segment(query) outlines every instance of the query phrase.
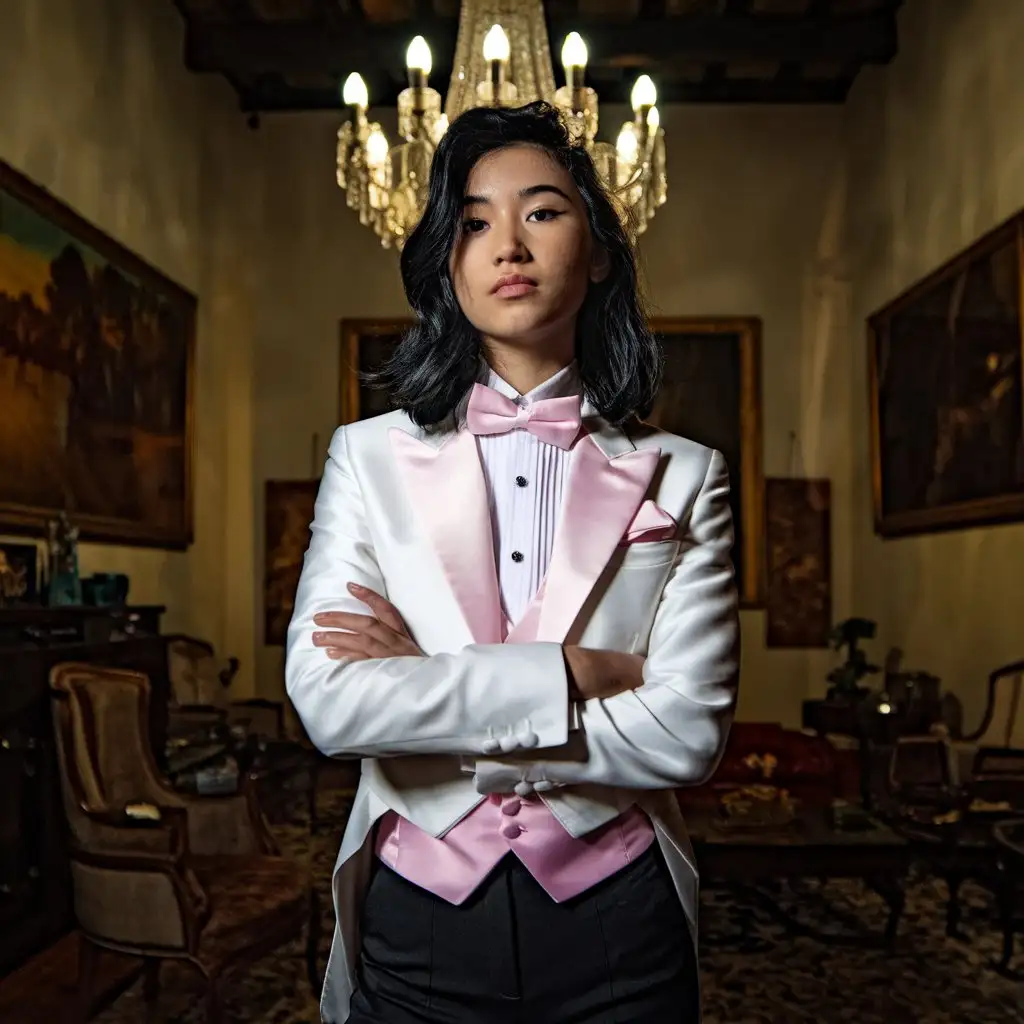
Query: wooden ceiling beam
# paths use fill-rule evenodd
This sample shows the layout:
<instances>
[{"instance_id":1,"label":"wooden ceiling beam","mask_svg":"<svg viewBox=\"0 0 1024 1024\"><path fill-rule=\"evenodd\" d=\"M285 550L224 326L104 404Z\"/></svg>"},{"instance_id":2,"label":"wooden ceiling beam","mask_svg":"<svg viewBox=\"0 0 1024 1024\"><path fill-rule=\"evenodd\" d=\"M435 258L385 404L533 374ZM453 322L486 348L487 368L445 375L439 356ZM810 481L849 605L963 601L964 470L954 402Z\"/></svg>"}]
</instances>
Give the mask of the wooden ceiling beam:
<instances>
[{"instance_id":1,"label":"wooden ceiling beam","mask_svg":"<svg viewBox=\"0 0 1024 1024\"><path fill-rule=\"evenodd\" d=\"M660 90L662 103L767 104L842 104L845 100L853 79L811 81L796 79L731 79L718 74L697 82L667 82ZM335 90L306 89L287 87L275 91L243 86L240 90L240 108L247 112L271 113L322 110L339 111L340 104ZM627 103L631 83L625 83L616 88L603 88L599 91L602 103ZM382 105L392 105L396 95L381 95L377 102Z\"/></svg>"},{"instance_id":2,"label":"wooden ceiling beam","mask_svg":"<svg viewBox=\"0 0 1024 1024\"><path fill-rule=\"evenodd\" d=\"M786 62L833 61L851 65L888 63L897 51L897 25L893 10L846 17L780 18L752 16L679 16L664 20L611 24L552 21L548 29L556 50L566 32L576 29L582 33L595 63L635 54L656 63L665 61L724 62L765 59ZM185 37L186 64L193 71L235 74L242 77L315 71L333 74L376 66L398 77L403 74L405 50L412 35L423 34L431 45L438 70L451 66L457 29L454 19L430 18L398 26L357 23L341 28L281 24L228 26L190 23Z\"/></svg>"}]
</instances>

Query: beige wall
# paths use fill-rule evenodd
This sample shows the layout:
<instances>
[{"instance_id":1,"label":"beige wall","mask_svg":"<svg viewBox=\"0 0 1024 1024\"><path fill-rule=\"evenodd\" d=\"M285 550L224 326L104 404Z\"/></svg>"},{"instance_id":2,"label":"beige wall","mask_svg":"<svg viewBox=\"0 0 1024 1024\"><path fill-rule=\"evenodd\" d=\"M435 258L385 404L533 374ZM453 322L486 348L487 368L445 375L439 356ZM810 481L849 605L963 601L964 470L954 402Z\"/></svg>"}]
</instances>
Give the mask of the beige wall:
<instances>
[{"instance_id":1,"label":"beige wall","mask_svg":"<svg viewBox=\"0 0 1024 1024\"><path fill-rule=\"evenodd\" d=\"M254 601L252 431L253 334L258 315L260 262L251 260L254 244L264 245L266 236L259 223L263 206L259 168L262 140L247 131L225 83L188 74L182 65L182 26L171 3L130 0L6 0L0 20L0 91L5 103L0 125L0 157L34 179L108 233L200 297L196 377L195 544L186 554L82 544L81 571L124 571L131 576L133 602L167 604L166 627L209 638L219 646L242 653L245 668L240 690L252 688Z\"/></svg>"},{"instance_id":2,"label":"beige wall","mask_svg":"<svg viewBox=\"0 0 1024 1024\"><path fill-rule=\"evenodd\" d=\"M834 615L866 614L881 621L878 652L898 642L911 662L937 671L971 704L987 667L1016 655L1016 580L1024 528L1008 527L881 543L871 535L863 326L865 315L1024 202L1024 128L1018 127L1023 87L1012 70L1024 36L1024 8L1013 0L942 4L911 0L902 21L902 53L891 68L865 72L846 108L681 107L664 111L670 151L670 199L643 240L643 255L654 311L664 315L758 315L764 322L764 460L767 474L829 475L834 493ZM73 0L17 1L5 8L0 47L0 88L9 102L0 125L0 155L200 296L197 412L196 545L184 554L84 544L82 570L119 569L132 575L134 600L168 603L168 626L206 636L244 661L242 687L269 696L281 694L281 651L262 646L261 608L263 485L267 478L307 477L318 470L337 419L338 321L341 317L401 315L405 309L395 259L358 225L333 182L334 115L268 117L257 134L247 131L227 84L183 70L180 21L171 4L97 0L86 10ZM765 650L763 614L744 613L744 674L740 716L796 723L801 698L823 692L829 653Z\"/></svg>"},{"instance_id":3,"label":"beige wall","mask_svg":"<svg viewBox=\"0 0 1024 1024\"><path fill-rule=\"evenodd\" d=\"M1024 207L1024 79L1020 74L1020 55L1024 50L1024 5L1016 0L979 0L957 3L911 0L900 21L900 55L888 70L867 72L855 87L848 110L850 125L850 274L855 283L850 337L856 468L854 610L880 620L879 653L894 644L905 650L907 666L933 670L964 701L966 722L975 723L983 708L985 675L993 667L1024 656L1021 569L1024 564L1024 525L1010 525L882 542L872 534L864 318L1002 220Z\"/></svg>"},{"instance_id":4,"label":"beige wall","mask_svg":"<svg viewBox=\"0 0 1024 1024\"><path fill-rule=\"evenodd\" d=\"M768 474L807 473L834 477L836 615L850 611L850 464L848 368L835 352L845 343L848 287L840 277L839 247L844 206L842 112L840 108L688 108L669 109L664 116L670 151L670 198L643 239L642 253L654 312L663 315L756 315L763 318L765 466ZM337 420L338 318L404 315L406 309L394 253L386 252L347 208L331 174L336 116L268 118L262 131L273 154L270 189L274 196L274 289L288 298L274 309L257 352L255 460L257 479L309 475L313 434L318 435L320 461ZM798 722L801 698L817 691L831 660L826 652L766 651L762 613L744 613L744 677L740 712L743 717ZM268 694L281 691L281 651L264 647L259 657L259 690ZM604 113L612 125L622 120L623 111Z\"/></svg>"}]
</instances>

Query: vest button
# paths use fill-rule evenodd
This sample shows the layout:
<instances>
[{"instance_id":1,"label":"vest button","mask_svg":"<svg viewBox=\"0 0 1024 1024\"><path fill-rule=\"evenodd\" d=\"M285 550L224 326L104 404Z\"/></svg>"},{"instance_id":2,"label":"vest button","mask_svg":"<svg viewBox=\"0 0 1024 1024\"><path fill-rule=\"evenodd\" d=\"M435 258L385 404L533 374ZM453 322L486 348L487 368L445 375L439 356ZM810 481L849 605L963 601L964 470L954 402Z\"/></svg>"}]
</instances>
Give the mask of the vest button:
<instances>
[{"instance_id":1,"label":"vest button","mask_svg":"<svg viewBox=\"0 0 1024 1024\"><path fill-rule=\"evenodd\" d=\"M503 815L512 816L518 814L521 808L521 800L517 797L511 797L503 802L501 808Z\"/></svg>"},{"instance_id":2,"label":"vest button","mask_svg":"<svg viewBox=\"0 0 1024 1024\"><path fill-rule=\"evenodd\" d=\"M511 555L512 560L517 563L521 563L524 559L523 553L519 551L513 551Z\"/></svg>"},{"instance_id":3,"label":"vest button","mask_svg":"<svg viewBox=\"0 0 1024 1024\"><path fill-rule=\"evenodd\" d=\"M523 830L519 825L513 822L508 822L502 827L501 832L504 837L511 840L519 837Z\"/></svg>"},{"instance_id":4,"label":"vest button","mask_svg":"<svg viewBox=\"0 0 1024 1024\"><path fill-rule=\"evenodd\" d=\"M518 475L515 479L517 486L521 488L526 487L528 482L526 478L522 475Z\"/></svg>"}]
</instances>

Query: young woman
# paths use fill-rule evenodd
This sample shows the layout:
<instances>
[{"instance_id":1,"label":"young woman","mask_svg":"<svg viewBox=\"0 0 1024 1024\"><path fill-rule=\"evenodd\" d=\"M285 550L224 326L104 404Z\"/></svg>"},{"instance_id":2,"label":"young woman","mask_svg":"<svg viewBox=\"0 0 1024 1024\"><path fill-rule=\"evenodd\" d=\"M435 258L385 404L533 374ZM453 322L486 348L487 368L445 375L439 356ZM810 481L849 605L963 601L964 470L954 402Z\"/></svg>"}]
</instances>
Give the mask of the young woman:
<instances>
[{"instance_id":1,"label":"young woman","mask_svg":"<svg viewBox=\"0 0 1024 1024\"><path fill-rule=\"evenodd\" d=\"M705 780L718 760L734 707L738 667L738 628L727 476L721 454L641 424L657 392L661 362L640 306L633 253L586 152L572 145L555 111L535 105L515 110L474 109L454 121L435 154L425 213L401 255L402 279L417 320L379 380L395 397L399 411L340 427L331 442L288 640L287 689L313 741L326 755L363 758L361 781L338 858L333 888L338 920L321 1003L324 1021L354 1024L605 1024L686 1024L700 1020L695 938L698 880L673 789Z\"/></svg>"}]
</instances>

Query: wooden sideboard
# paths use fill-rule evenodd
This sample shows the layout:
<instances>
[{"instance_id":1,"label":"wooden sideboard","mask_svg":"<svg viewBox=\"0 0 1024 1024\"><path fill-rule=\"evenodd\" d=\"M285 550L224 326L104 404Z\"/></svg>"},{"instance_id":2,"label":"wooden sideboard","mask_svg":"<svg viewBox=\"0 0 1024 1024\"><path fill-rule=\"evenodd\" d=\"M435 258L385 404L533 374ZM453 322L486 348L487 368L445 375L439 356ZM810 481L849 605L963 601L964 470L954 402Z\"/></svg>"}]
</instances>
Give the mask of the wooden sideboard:
<instances>
[{"instance_id":1,"label":"wooden sideboard","mask_svg":"<svg viewBox=\"0 0 1024 1024\"><path fill-rule=\"evenodd\" d=\"M48 681L52 666L71 660L144 671L152 683L151 726L155 753L162 754L166 735L169 686L165 639L160 635L160 618L165 609L157 606L133 606L118 608L0 608L0 978L74 927L66 826L54 740Z\"/></svg>"}]
</instances>

